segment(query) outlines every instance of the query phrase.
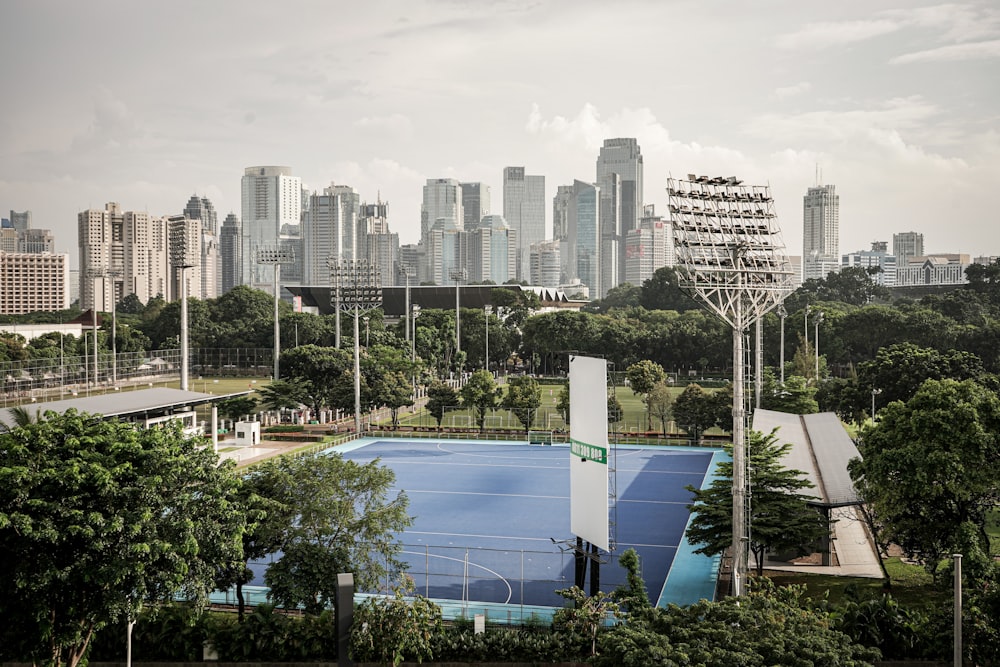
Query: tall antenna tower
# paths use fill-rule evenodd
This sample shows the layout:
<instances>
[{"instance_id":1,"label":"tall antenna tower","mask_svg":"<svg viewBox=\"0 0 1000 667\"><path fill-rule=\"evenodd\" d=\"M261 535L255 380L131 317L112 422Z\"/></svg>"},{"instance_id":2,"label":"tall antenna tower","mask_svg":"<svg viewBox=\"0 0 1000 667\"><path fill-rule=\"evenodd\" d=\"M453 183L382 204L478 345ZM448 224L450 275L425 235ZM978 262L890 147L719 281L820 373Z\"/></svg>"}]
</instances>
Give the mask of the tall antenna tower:
<instances>
[{"instance_id":1,"label":"tall antenna tower","mask_svg":"<svg viewBox=\"0 0 1000 667\"><path fill-rule=\"evenodd\" d=\"M777 223L769 187L748 185L734 177L708 177L689 174L687 180L668 178L668 201L681 282L733 328L733 506L732 579L734 596L743 596L747 564L750 521L746 445L747 410L745 400L745 350L744 335L748 327L780 304L792 289L792 270Z\"/></svg>"}]
</instances>

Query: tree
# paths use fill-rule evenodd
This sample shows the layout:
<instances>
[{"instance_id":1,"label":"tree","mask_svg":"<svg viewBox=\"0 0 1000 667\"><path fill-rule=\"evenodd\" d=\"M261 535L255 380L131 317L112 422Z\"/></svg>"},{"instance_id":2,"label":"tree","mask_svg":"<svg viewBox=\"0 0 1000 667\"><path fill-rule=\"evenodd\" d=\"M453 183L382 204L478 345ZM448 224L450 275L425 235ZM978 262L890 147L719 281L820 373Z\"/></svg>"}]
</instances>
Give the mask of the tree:
<instances>
[{"instance_id":1,"label":"tree","mask_svg":"<svg viewBox=\"0 0 1000 667\"><path fill-rule=\"evenodd\" d=\"M459 392L463 405L471 411L481 434L485 428L485 421L488 411L496 408L503 393L503 389L497 386L492 374L484 369L472 373L467 382Z\"/></svg>"},{"instance_id":2,"label":"tree","mask_svg":"<svg viewBox=\"0 0 1000 667\"><path fill-rule=\"evenodd\" d=\"M641 396L647 408L647 430L651 429L651 414L648 399L648 394L657 384L665 379L666 375L664 369L660 365L648 360L643 360L629 366L626 370L626 376L633 391Z\"/></svg>"},{"instance_id":3,"label":"tree","mask_svg":"<svg viewBox=\"0 0 1000 667\"><path fill-rule=\"evenodd\" d=\"M302 405L306 404L309 398L309 389L304 380L298 379L287 380L279 379L256 389L261 397L261 407L270 410L297 409Z\"/></svg>"},{"instance_id":4,"label":"tree","mask_svg":"<svg viewBox=\"0 0 1000 667\"><path fill-rule=\"evenodd\" d=\"M652 277L643 282L641 291L640 304L648 310L668 310L681 311L698 309L700 305L681 289L677 270L672 267L662 267L655 271Z\"/></svg>"},{"instance_id":5,"label":"tree","mask_svg":"<svg viewBox=\"0 0 1000 667\"><path fill-rule=\"evenodd\" d=\"M716 415L708 394L698 384L692 383L687 386L675 400L673 408L673 413L677 425L688 433L696 443L700 440L702 433L716 423Z\"/></svg>"},{"instance_id":6,"label":"tree","mask_svg":"<svg viewBox=\"0 0 1000 667\"><path fill-rule=\"evenodd\" d=\"M442 615L440 607L420 594L414 595L413 580L406 576L403 585L394 587L392 597L371 596L355 608L350 640L350 651L352 659L362 662L377 661L381 664L397 666L406 658L415 658L419 661L432 658L432 638L442 629Z\"/></svg>"},{"instance_id":7,"label":"tree","mask_svg":"<svg viewBox=\"0 0 1000 667\"><path fill-rule=\"evenodd\" d=\"M813 486L802 471L785 468L780 461L792 446L787 443L779 444L775 430L766 436L756 431L748 431L747 448L750 467L749 480L752 498L750 518L750 551L754 556L757 574L763 574L764 553L794 550L803 555L810 553L807 547L823 536L829 529L820 513L806 505L810 498L800 492ZM703 545L695 552L710 555L722 554L732 545L732 524L733 497L732 490L733 465L731 460L719 464L719 475L706 489L686 488L694 494L693 502L688 507L694 514L686 534L692 544Z\"/></svg>"},{"instance_id":8,"label":"tree","mask_svg":"<svg viewBox=\"0 0 1000 667\"><path fill-rule=\"evenodd\" d=\"M393 471L377 460L364 464L345 459L338 454L273 458L262 465L259 473L273 479L268 498L292 510L291 520L281 539L282 557L268 568L264 580L270 588L270 597L286 609L302 605L308 613L316 613L333 604L336 598L336 573L353 572L359 589L375 590L388 573L404 570L406 566L396 558L402 548L395 536L413 522L407 514L408 500L403 491L389 498L395 479Z\"/></svg>"},{"instance_id":9,"label":"tree","mask_svg":"<svg viewBox=\"0 0 1000 667\"><path fill-rule=\"evenodd\" d=\"M556 405L556 409L559 413L567 427L570 423L569 390L569 384L567 381L562 387L557 397Z\"/></svg>"},{"instance_id":10,"label":"tree","mask_svg":"<svg viewBox=\"0 0 1000 667\"><path fill-rule=\"evenodd\" d=\"M48 412L37 422L0 435L0 567L5 575L0 578L0 643L20 660L73 667L83 659L94 634L110 622L133 619L142 602L171 599L179 590L206 601L218 563L239 561L245 522L234 496L238 485L232 463L218 464L217 456L198 438L184 438L179 425L171 422L154 429L139 429L134 424L100 419L71 410L63 414Z\"/></svg>"},{"instance_id":11,"label":"tree","mask_svg":"<svg viewBox=\"0 0 1000 667\"><path fill-rule=\"evenodd\" d=\"M607 405L608 421L609 425L615 425L622 421L624 417L624 410L619 400L613 390L609 390L607 394Z\"/></svg>"},{"instance_id":12,"label":"tree","mask_svg":"<svg viewBox=\"0 0 1000 667\"><path fill-rule=\"evenodd\" d=\"M746 596L727 598L719 602L702 601L686 607L651 608L629 616L628 622L616 625L599 636L598 655L592 662L599 667L644 667L651 664L693 667L697 665L823 665L829 667L868 667L881 657L878 650L854 643L848 635L832 628L829 614L803 596L804 587L775 587L764 580L760 590L751 590Z\"/></svg>"},{"instance_id":13,"label":"tree","mask_svg":"<svg viewBox=\"0 0 1000 667\"><path fill-rule=\"evenodd\" d=\"M804 377L795 375L787 377L784 384L779 382L771 368L765 368L762 385L761 407L765 409L794 414L811 414L820 411L815 397L818 388L809 385Z\"/></svg>"},{"instance_id":14,"label":"tree","mask_svg":"<svg viewBox=\"0 0 1000 667\"><path fill-rule=\"evenodd\" d=\"M346 351L331 347L322 347L314 345L304 345L281 353L280 366L282 375L287 379L294 379L308 392L303 401L316 413L326 407L338 407L353 410L354 406L353 393L353 360L350 354ZM337 396L343 399L338 401Z\"/></svg>"},{"instance_id":15,"label":"tree","mask_svg":"<svg viewBox=\"0 0 1000 667\"><path fill-rule=\"evenodd\" d=\"M899 545L906 554L920 561L933 573L943 559L956 552L968 553L972 549L989 554L989 540L986 531L987 513L996 507L1000 496L1000 400L995 393L972 381L927 380L907 403L895 402L880 410L878 422L863 431L859 446L862 457L851 462L849 468L856 488L885 526L885 539ZM974 576L979 565L970 559L965 562L969 574Z\"/></svg>"},{"instance_id":16,"label":"tree","mask_svg":"<svg viewBox=\"0 0 1000 667\"><path fill-rule=\"evenodd\" d=\"M446 409L458 406L459 401L458 393L444 381L436 380L428 386L426 407L428 412L436 419L439 429Z\"/></svg>"},{"instance_id":17,"label":"tree","mask_svg":"<svg viewBox=\"0 0 1000 667\"><path fill-rule=\"evenodd\" d=\"M511 377L507 385L507 390L503 396L500 406L511 411L524 427L526 436L529 432L537 411L541 404L541 390L539 384L534 378L527 376Z\"/></svg>"},{"instance_id":18,"label":"tree","mask_svg":"<svg viewBox=\"0 0 1000 667\"><path fill-rule=\"evenodd\" d=\"M665 381L660 381L653 386L646 396L646 403L648 412L660 422L663 434L665 438L668 436L668 424L672 417L674 400L672 388Z\"/></svg>"},{"instance_id":19,"label":"tree","mask_svg":"<svg viewBox=\"0 0 1000 667\"><path fill-rule=\"evenodd\" d=\"M908 401L927 379L982 380L986 374L980 359L969 352L958 350L943 352L929 348L923 348L911 343L897 343L879 350L873 360L861 363L858 368L858 382L861 388L878 390L877 405L886 405L894 401Z\"/></svg>"},{"instance_id":20,"label":"tree","mask_svg":"<svg viewBox=\"0 0 1000 667\"><path fill-rule=\"evenodd\" d=\"M251 395L232 397L219 401L217 405L219 414L223 417L234 421L255 413L258 405L257 399L253 398Z\"/></svg>"}]
</instances>

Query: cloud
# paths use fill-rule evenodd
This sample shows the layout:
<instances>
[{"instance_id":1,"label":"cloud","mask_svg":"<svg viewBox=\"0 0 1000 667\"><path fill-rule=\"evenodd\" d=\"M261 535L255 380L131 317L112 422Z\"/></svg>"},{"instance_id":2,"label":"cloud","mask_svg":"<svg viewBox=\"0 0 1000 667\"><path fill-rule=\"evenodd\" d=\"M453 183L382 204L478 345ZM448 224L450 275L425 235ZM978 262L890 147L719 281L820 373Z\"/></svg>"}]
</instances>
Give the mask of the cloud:
<instances>
[{"instance_id":1,"label":"cloud","mask_svg":"<svg viewBox=\"0 0 1000 667\"><path fill-rule=\"evenodd\" d=\"M781 99L792 97L808 92L811 88L811 84L808 82L802 82L789 86L776 88L773 93L774 97Z\"/></svg>"},{"instance_id":2,"label":"cloud","mask_svg":"<svg viewBox=\"0 0 1000 667\"><path fill-rule=\"evenodd\" d=\"M895 65L925 62L945 62L1000 58L1000 40L991 40L991 41L956 44L906 54L892 58L889 63Z\"/></svg>"},{"instance_id":3,"label":"cloud","mask_svg":"<svg viewBox=\"0 0 1000 667\"><path fill-rule=\"evenodd\" d=\"M412 123L408 117L399 113L386 116L366 116L359 119L354 122L354 126L363 129L380 132L384 131L389 132L398 137L410 137L412 134Z\"/></svg>"},{"instance_id":4,"label":"cloud","mask_svg":"<svg viewBox=\"0 0 1000 667\"><path fill-rule=\"evenodd\" d=\"M787 115L775 114L764 114L752 120L745 127L750 134L766 139L781 137L790 142L821 143L837 143L861 136L872 128L895 129L918 129L939 112L937 107L918 96L903 98L893 98L872 109L826 110Z\"/></svg>"},{"instance_id":5,"label":"cloud","mask_svg":"<svg viewBox=\"0 0 1000 667\"><path fill-rule=\"evenodd\" d=\"M870 19L851 21L813 23L807 25L798 31L780 36L776 43L779 48L795 50L800 49L821 49L859 42L898 31L902 26L900 22L892 19Z\"/></svg>"}]
</instances>

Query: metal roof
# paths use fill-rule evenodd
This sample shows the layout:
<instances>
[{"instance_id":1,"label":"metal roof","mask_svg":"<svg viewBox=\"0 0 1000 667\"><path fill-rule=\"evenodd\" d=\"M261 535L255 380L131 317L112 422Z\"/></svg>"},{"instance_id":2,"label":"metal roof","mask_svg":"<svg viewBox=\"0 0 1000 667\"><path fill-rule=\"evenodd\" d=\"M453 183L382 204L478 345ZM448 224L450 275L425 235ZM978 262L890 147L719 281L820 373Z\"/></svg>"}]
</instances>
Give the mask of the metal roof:
<instances>
[{"instance_id":1,"label":"metal roof","mask_svg":"<svg viewBox=\"0 0 1000 667\"><path fill-rule=\"evenodd\" d=\"M63 413L70 409L91 414L98 414L107 417L127 417L154 414L165 414L182 407L214 402L233 396L243 395L249 392L241 392L234 394L220 395L158 387L139 390L117 392L91 396L80 396L54 401L29 403L19 406L40 414L49 411ZM0 423L13 424L13 415L10 409L0 408Z\"/></svg>"},{"instance_id":2,"label":"metal roof","mask_svg":"<svg viewBox=\"0 0 1000 667\"><path fill-rule=\"evenodd\" d=\"M831 412L801 415L758 409L754 412L753 429L767 434L776 427L779 441L790 443L792 447L783 460L784 465L789 468L803 471L814 487L803 492L816 498L815 504L830 507L856 505L860 502L847 469L848 462L853 458L860 458L860 454L855 444L845 430L836 414Z\"/></svg>"}]
</instances>

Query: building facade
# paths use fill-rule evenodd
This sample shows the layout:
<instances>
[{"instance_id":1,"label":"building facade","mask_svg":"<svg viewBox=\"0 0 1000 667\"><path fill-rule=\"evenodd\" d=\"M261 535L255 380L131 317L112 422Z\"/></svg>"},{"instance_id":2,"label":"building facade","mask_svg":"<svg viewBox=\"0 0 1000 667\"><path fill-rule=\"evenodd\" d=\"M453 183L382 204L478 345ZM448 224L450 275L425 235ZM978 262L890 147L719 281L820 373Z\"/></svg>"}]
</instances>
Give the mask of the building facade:
<instances>
[{"instance_id":1,"label":"building facade","mask_svg":"<svg viewBox=\"0 0 1000 667\"><path fill-rule=\"evenodd\" d=\"M944 285L961 285L967 283L966 270L971 263L969 255L964 253L939 253L909 258L906 264L897 266L896 287Z\"/></svg>"},{"instance_id":2,"label":"building facade","mask_svg":"<svg viewBox=\"0 0 1000 667\"><path fill-rule=\"evenodd\" d=\"M241 183L242 217L241 234L241 284L269 291L273 289L273 269L269 266L256 263L257 250L279 246L292 229L297 231L300 223L302 204L301 178L292 175L290 167L281 166L256 166L246 168Z\"/></svg>"},{"instance_id":3,"label":"building facade","mask_svg":"<svg viewBox=\"0 0 1000 667\"><path fill-rule=\"evenodd\" d=\"M897 258L887 252L887 242L873 242L871 251L859 251L842 255L842 268L857 267L872 271L872 280L878 284L887 287L896 287Z\"/></svg>"},{"instance_id":4,"label":"building facade","mask_svg":"<svg viewBox=\"0 0 1000 667\"><path fill-rule=\"evenodd\" d=\"M423 188L423 196L421 210L421 242L425 239L431 229L450 230L462 229L464 222L464 215L461 184L456 179L440 178L427 180Z\"/></svg>"},{"instance_id":5,"label":"building facade","mask_svg":"<svg viewBox=\"0 0 1000 667\"><path fill-rule=\"evenodd\" d=\"M472 231L480 227L483 216L490 215L490 186L477 182L461 183L463 218L463 228L467 231Z\"/></svg>"},{"instance_id":6,"label":"building facade","mask_svg":"<svg viewBox=\"0 0 1000 667\"><path fill-rule=\"evenodd\" d=\"M220 294L226 293L241 283L242 269L241 255L242 251L241 232L241 222L234 213L229 213L223 222L219 235L220 275L219 279Z\"/></svg>"},{"instance_id":7,"label":"building facade","mask_svg":"<svg viewBox=\"0 0 1000 667\"><path fill-rule=\"evenodd\" d=\"M636 138L612 138L604 141L596 163L596 184L601 190L602 256L602 274L605 292L625 280L625 249L624 240L628 231L637 229L643 212L643 159Z\"/></svg>"},{"instance_id":8,"label":"building facade","mask_svg":"<svg viewBox=\"0 0 1000 667\"><path fill-rule=\"evenodd\" d=\"M841 259L839 251L839 195L836 194L834 185L819 185L808 189L803 201L803 237L804 279L823 279L831 272L839 270Z\"/></svg>"},{"instance_id":9,"label":"building facade","mask_svg":"<svg viewBox=\"0 0 1000 667\"><path fill-rule=\"evenodd\" d=\"M517 277L518 281L530 279L530 246L545 239L546 222L545 187L545 178L541 175L527 175L524 167L505 167L503 171L503 216L509 228L515 232L518 244Z\"/></svg>"},{"instance_id":10,"label":"building facade","mask_svg":"<svg viewBox=\"0 0 1000 667\"><path fill-rule=\"evenodd\" d=\"M42 311L58 311L67 309L70 305L69 255L50 253L11 253L0 251L0 315L17 315Z\"/></svg>"},{"instance_id":11,"label":"building facade","mask_svg":"<svg viewBox=\"0 0 1000 667\"><path fill-rule=\"evenodd\" d=\"M910 258L925 256L924 247L924 238L923 234L911 231L894 234L892 242L893 248L892 253L897 259L898 264L901 266L908 264Z\"/></svg>"}]
</instances>

